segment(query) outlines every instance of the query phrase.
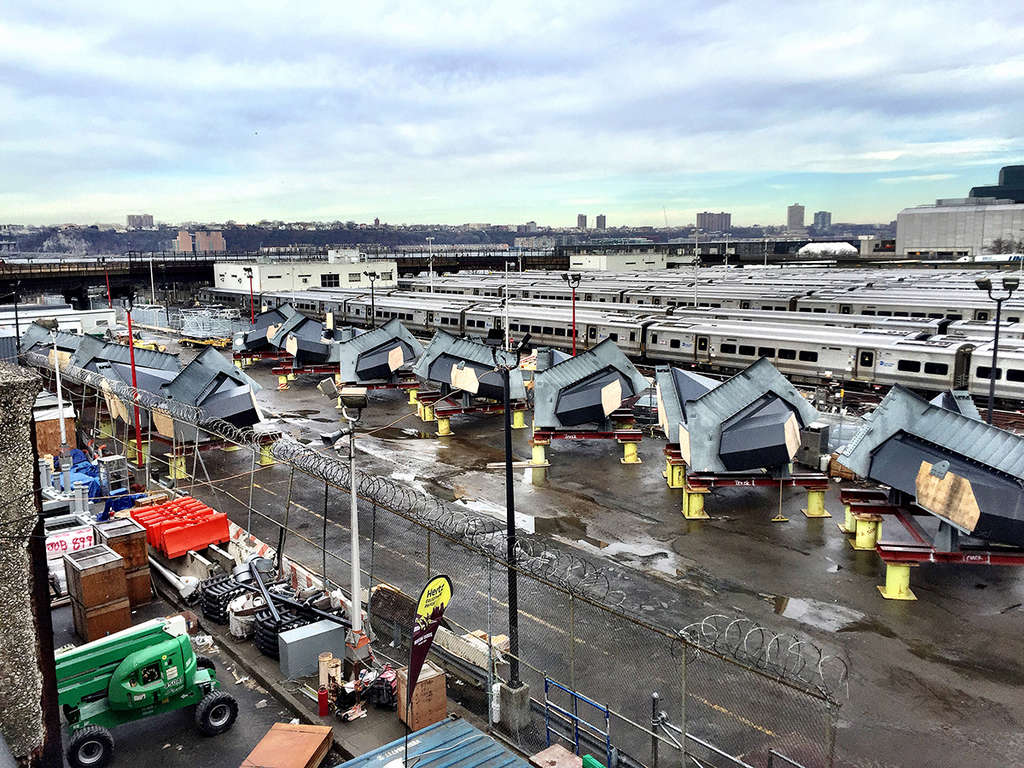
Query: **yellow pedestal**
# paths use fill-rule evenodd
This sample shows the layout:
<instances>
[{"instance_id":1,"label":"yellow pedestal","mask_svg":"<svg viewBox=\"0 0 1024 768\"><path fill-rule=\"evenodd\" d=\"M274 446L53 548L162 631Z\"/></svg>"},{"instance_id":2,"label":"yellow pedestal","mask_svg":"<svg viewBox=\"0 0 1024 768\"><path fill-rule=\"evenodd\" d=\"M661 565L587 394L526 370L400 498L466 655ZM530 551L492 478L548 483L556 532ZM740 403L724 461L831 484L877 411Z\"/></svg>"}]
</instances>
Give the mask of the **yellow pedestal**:
<instances>
[{"instance_id":1,"label":"yellow pedestal","mask_svg":"<svg viewBox=\"0 0 1024 768\"><path fill-rule=\"evenodd\" d=\"M408 390L408 402L410 405L414 405L418 403L418 389L414 388Z\"/></svg>"},{"instance_id":2,"label":"yellow pedestal","mask_svg":"<svg viewBox=\"0 0 1024 768\"><path fill-rule=\"evenodd\" d=\"M287 377L289 381L293 381L297 378L297 374L293 373L288 373Z\"/></svg>"},{"instance_id":3,"label":"yellow pedestal","mask_svg":"<svg viewBox=\"0 0 1024 768\"><path fill-rule=\"evenodd\" d=\"M620 463L625 464L643 464L642 460L638 457L638 443L633 441L625 441L621 443L623 447L623 458L620 459Z\"/></svg>"},{"instance_id":4,"label":"yellow pedestal","mask_svg":"<svg viewBox=\"0 0 1024 768\"><path fill-rule=\"evenodd\" d=\"M277 391L285 391L289 389L288 376L284 375L279 375L277 378Z\"/></svg>"},{"instance_id":5,"label":"yellow pedestal","mask_svg":"<svg viewBox=\"0 0 1024 768\"><path fill-rule=\"evenodd\" d=\"M233 362L234 366L240 369L244 369L244 360L240 358L237 358L233 360Z\"/></svg>"},{"instance_id":6,"label":"yellow pedestal","mask_svg":"<svg viewBox=\"0 0 1024 768\"><path fill-rule=\"evenodd\" d=\"M830 518L831 514L826 510L824 504L826 491L822 489L808 489L807 490L807 507L801 511L808 518Z\"/></svg>"},{"instance_id":7,"label":"yellow pedestal","mask_svg":"<svg viewBox=\"0 0 1024 768\"><path fill-rule=\"evenodd\" d=\"M877 586L878 590L885 599L896 600L912 601L917 599L909 586L910 576L910 564L886 563L886 582L884 586Z\"/></svg>"},{"instance_id":8,"label":"yellow pedestal","mask_svg":"<svg viewBox=\"0 0 1024 768\"><path fill-rule=\"evenodd\" d=\"M854 549L859 550L874 550L881 531L881 519L875 515L866 514L864 515L855 515L856 524L855 531L855 539L851 543Z\"/></svg>"},{"instance_id":9,"label":"yellow pedestal","mask_svg":"<svg viewBox=\"0 0 1024 768\"><path fill-rule=\"evenodd\" d=\"M129 465L134 466L138 466L137 462L136 443L135 438L130 438L126 444L126 455ZM148 463L149 455L149 443L144 440L140 442L143 466Z\"/></svg>"},{"instance_id":10,"label":"yellow pedestal","mask_svg":"<svg viewBox=\"0 0 1024 768\"><path fill-rule=\"evenodd\" d=\"M666 474L666 479L669 488L676 489L683 488L685 484L685 466L681 464L673 464L667 461Z\"/></svg>"},{"instance_id":11,"label":"yellow pedestal","mask_svg":"<svg viewBox=\"0 0 1024 768\"><path fill-rule=\"evenodd\" d=\"M513 410L511 428L514 429L523 429L528 428L526 421L526 414L525 410Z\"/></svg>"},{"instance_id":12,"label":"yellow pedestal","mask_svg":"<svg viewBox=\"0 0 1024 768\"><path fill-rule=\"evenodd\" d=\"M265 466L273 465L275 461L272 454L271 444L260 445L260 452L257 460L260 466Z\"/></svg>"},{"instance_id":13,"label":"yellow pedestal","mask_svg":"<svg viewBox=\"0 0 1024 768\"><path fill-rule=\"evenodd\" d=\"M183 480L189 477L186 467L186 459L184 455L171 455L169 461L169 478L176 480Z\"/></svg>"},{"instance_id":14,"label":"yellow pedestal","mask_svg":"<svg viewBox=\"0 0 1024 768\"><path fill-rule=\"evenodd\" d=\"M544 483L546 478L546 469L549 464L546 458L546 443L539 443L535 441L532 445L531 454L531 482L535 485L540 485Z\"/></svg>"},{"instance_id":15,"label":"yellow pedestal","mask_svg":"<svg viewBox=\"0 0 1024 768\"><path fill-rule=\"evenodd\" d=\"M844 522L836 525L843 534L851 534L855 533L856 527L856 521L851 508L851 505L847 504L844 507Z\"/></svg>"},{"instance_id":16,"label":"yellow pedestal","mask_svg":"<svg viewBox=\"0 0 1024 768\"><path fill-rule=\"evenodd\" d=\"M449 436L453 434L450 426L450 419L446 417L437 417L438 431L438 436L441 437Z\"/></svg>"},{"instance_id":17,"label":"yellow pedestal","mask_svg":"<svg viewBox=\"0 0 1024 768\"><path fill-rule=\"evenodd\" d=\"M704 510L704 497L707 492L706 490L698 490L686 488L684 484L684 489L682 510L684 518L688 520L693 520L710 519L710 517Z\"/></svg>"},{"instance_id":18,"label":"yellow pedestal","mask_svg":"<svg viewBox=\"0 0 1024 768\"><path fill-rule=\"evenodd\" d=\"M435 421L434 406L418 402L418 414L421 420L425 423L427 423Z\"/></svg>"}]
</instances>

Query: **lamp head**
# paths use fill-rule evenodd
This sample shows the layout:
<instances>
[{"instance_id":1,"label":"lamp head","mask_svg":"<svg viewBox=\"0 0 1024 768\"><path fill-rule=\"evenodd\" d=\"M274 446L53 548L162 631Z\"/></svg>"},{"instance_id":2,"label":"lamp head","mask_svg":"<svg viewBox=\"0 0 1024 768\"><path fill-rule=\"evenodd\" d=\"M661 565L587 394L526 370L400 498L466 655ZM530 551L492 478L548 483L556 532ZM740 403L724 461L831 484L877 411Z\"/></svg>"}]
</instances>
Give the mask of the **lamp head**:
<instances>
[{"instance_id":1,"label":"lamp head","mask_svg":"<svg viewBox=\"0 0 1024 768\"><path fill-rule=\"evenodd\" d=\"M1008 275L1003 278L1003 288L1009 292L1017 290L1020 284L1020 280L1019 276L1012 276Z\"/></svg>"},{"instance_id":2,"label":"lamp head","mask_svg":"<svg viewBox=\"0 0 1024 768\"><path fill-rule=\"evenodd\" d=\"M243 271L246 276L251 279L253 276L253 271L251 267L247 266L245 266L244 268L243 266Z\"/></svg>"},{"instance_id":3,"label":"lamp head","mask_svg":"<svg viewBox=\"0 0 1024 768\"><path fill-rule=\"evenodd\" d=\"M368 402L367 389L364 387L343 387L339 392L339 396L343 407L355 409L359 410L368 407Z\"/></svg>"},{"instance_id":4,"label":"lamp head","mask_svg":"<svg viewBox=\"0 0 1024 768\"><path fill-rule=\"evenodd\" d=\"M990 277L980 277L975 280L977 287L982 290L989 291L992 287L992 283Z\"/></svg>"}]
</instances>

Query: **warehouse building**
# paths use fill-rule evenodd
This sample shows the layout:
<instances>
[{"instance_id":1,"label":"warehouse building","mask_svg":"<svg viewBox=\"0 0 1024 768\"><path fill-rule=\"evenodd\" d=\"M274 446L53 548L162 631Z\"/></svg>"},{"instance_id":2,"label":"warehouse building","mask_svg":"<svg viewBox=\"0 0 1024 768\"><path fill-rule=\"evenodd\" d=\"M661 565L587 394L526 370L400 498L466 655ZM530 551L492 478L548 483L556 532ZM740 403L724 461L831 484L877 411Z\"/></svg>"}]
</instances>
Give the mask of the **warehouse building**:
<instances>
[{"instance_id":1,"label":"warehouse building","mask_svg":"<svg viewBox=\"0 0 1024 768\"><path fill-rule=\"evenodd\" d=\"M329 251L328 261L261 263L216 262L214 288L248 290L250 286L246 269L252 269L252 288L255 293L270 291L307 290L313 288L370 288L370 279L365 273L376 273L375 288L392 288L397 286L397 262L385 260L363 261L357 251Z\"/></svg>"},{"instance_id":2,"label":"warehouse building","mask_svg":"<svg viewBox=\"0 0 1024 768\"><path fill-rule=\"evenodd\" d=\"M1024 228L1024 205L1006 198L966 198L937 200L935 204L904 209L897 216L896 251L897 255L932 257L976 257L991 253L994 240L1020 239Z\"/></svg>"}]
</instances>

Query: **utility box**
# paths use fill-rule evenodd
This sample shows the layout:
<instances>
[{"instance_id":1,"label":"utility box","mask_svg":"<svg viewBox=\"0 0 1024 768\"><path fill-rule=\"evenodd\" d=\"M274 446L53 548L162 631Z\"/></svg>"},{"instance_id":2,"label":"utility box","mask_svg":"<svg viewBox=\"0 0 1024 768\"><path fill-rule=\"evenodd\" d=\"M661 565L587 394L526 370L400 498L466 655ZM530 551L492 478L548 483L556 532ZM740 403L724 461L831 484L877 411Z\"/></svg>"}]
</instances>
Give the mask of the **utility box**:
<instances>
[{"instance_id":1,"label":"utility box","mask_svg":"<svg viewBox=\"0 0 1024 768\"><path fill-rule=\"evenodd\" d=\"M408 725L411 730L415 731L447 718L446 676L444 672L427 661L421 669L417 683L413 693L412 701L407 720L406 704L407 692L408 668L403 668L397 671L398 699L398 715L400 720Z\"/></svg>"},{"instance_id":2,"label":"utility box","mask_svg":"<svg viewBox=\"0 0 1024 768\"><path fill-rule=\"evenodd\" d=\"M828 445L830 434L830 426L821 422L813 422L800 431L800 444L795 457L796 461L804 465L818 469L820 465L821 456L828 453Z\"/></svg>"},{"instance_id":3,"label":"utility box","mask_svg":"<svg viewBox=\"0 0 1024 768\"><path fill-rule=\"evenodd\" d=\"M314 623L282 632L278 636L280 667L283 676L287 679L316 675L318 671L318 660L321 653L328 651L339 657L344 657L345 651L346 627L336 622L325 619Z\"/></svg>"}]
</instances>

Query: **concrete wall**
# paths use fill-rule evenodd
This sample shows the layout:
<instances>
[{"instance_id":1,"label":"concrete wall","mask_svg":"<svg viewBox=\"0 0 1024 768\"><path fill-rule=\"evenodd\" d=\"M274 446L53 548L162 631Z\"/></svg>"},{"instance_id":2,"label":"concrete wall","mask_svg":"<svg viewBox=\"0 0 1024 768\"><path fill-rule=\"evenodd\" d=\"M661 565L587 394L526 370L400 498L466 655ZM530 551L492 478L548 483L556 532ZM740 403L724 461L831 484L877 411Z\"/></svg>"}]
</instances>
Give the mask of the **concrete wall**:
<instances>
[{"instance_id":1,"label":"concrete wall","mask_svg":"<svg viewBox=\"0 0 1024 768\"><path fill-rule=\"evenodd\" d=\"M921 253L931 255L978 256L986 254L993 238L1020 238L1024 227L1024 204L991 204L987 205L944 205L909 208L900 212L897 217L896 254L901 255Z\"/></svg>"},{"instance_id":2,"label":"concrete wall","mask_svg":"<svg viewBox=\"0 0 1024 768\"><path fill-rule=\"evenodd\" d=\"M37 621L32 608L32 577L28 536L36 526L36 500L34 491L35 465L30 432L31 408L40 387L40 378L27 369L0 363L0 432L5 438L0 444L0 528L5 536L17 537L0 542L0 641L0 729L14 756L20 760L33 754L37 758L44 741L44 719L41 702L43 679L40 667Z\"/></svg>"},{"instance_id":3,"label":"concrete wall","mask_svg":"<svg viewBox=\"0 0 1024 768\"><path fill-rule=\"evenodd\" d=\"M626 272L648 270L658 270L666 268L666 256L665 252L645 251L627 251L629 252L589 253L571 253L570 258L570 270Z\"/></svg>"},{"instance_id":4,"label":"concrete wall","mask_svg":"<svg viewBox=\"0 0 1024 768\"><path fill-rule=\"evenodd\" d=\"M243 268L250 267L253 271L253 288L254 292L273 291L307 290L313 288L328 287L369 289L370 283L363 272L377 272L380 276L375 283L376 288L391 288L397 286L397 264L392 261L361 261L344 263L314 262L286 262L267 264L243 264L231 262L219 262L214 265L215 288L248 290L250 284ZM325 286L324 275L337 277L337 284ZM330 277L325 282L334 283Z\"/></svg>"}]
</instances>

